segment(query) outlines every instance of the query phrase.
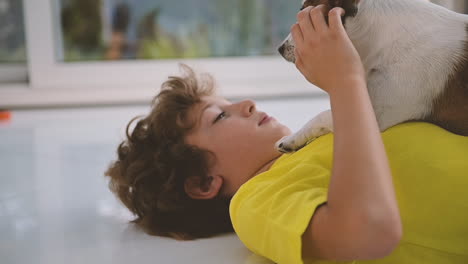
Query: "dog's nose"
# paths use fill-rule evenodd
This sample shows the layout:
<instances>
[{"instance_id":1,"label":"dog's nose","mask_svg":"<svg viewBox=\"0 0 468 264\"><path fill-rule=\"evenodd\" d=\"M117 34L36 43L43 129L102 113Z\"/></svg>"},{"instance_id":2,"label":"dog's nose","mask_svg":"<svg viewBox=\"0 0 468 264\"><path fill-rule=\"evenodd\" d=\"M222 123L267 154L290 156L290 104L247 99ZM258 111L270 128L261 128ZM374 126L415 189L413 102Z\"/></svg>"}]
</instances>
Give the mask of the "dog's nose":
<instances>
[{"instance_id":1,"label":"dog's nose","mask_svg":"<svg viewBox=\"0 0 468 264\"><path fill-rule=\"evenodd\" d=\"M279 53L282 55L284 54L285 46L284 44L282 45L278 48Z\"/></svg>"}]
</instances>

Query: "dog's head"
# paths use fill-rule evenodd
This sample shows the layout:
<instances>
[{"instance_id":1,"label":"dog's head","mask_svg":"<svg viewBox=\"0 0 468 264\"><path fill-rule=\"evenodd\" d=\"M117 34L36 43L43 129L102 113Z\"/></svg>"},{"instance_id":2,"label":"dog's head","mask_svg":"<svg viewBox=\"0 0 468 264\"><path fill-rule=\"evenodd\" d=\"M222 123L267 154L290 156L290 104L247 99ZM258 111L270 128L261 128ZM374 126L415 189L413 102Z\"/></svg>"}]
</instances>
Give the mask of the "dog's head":
<instances>
[{"instance_id":1,"label":"dog's head","mask_svg":"<svg viewBox=\"0 0 468 264\"><path fill-rule=\"evenodd\" d=\"M326 6L329 10L335 7L341 7L345 10L345 14L342 20L344 25L347 18L356 16L358 9L358 5L361 0L302 0L302 5L301 10L309 6L316 6L322 4ZM281 45L278 49L280 53L286 60L295 63L295 58L294 52L295 44L290 33L289 35ZM326 16L327 21L328 23L328 19Z\"/></svg>"}]
</instances>

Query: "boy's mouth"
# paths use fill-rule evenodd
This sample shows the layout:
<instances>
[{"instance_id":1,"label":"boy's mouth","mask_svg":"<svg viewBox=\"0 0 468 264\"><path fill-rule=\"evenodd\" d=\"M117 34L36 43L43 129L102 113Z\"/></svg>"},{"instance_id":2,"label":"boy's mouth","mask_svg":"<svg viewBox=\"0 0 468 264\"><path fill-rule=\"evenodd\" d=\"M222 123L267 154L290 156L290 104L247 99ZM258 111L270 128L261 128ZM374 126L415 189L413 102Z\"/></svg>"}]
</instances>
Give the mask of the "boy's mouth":
<instances>
[{"instance_id":1,"label":"boy's mouth","mask_svg":"<svg viewBox=\"0 0 468 264\"><path fill-rule=\"evenodd\" d=\"M268 122L273 118L267 115L268 114L263 114L261 119L258 125L260 126Z\"/></svg>"}]
</instances>

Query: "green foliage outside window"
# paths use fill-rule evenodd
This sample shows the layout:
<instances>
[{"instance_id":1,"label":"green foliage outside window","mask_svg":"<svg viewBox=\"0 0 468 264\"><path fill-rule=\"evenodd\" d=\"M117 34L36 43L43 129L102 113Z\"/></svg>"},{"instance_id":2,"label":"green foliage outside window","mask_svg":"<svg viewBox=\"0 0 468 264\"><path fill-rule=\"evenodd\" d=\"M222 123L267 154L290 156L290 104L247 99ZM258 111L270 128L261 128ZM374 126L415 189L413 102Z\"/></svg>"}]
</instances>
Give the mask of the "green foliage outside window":
<instances>
[{"instance_id":1,"label":"green foliage outside window","mask_svg":"<svg viewBox=\"0 0 468 264\"><path fill-rule=\"evenodd\" d=\"M162 0L141 0L135 1L113 0L61 0L61 27L65 61L132 59L160 59L271 55L276 54L276 48L289 32L289 28L295 20L298 7L285 0Z\"/></svg>"}]
</instances>

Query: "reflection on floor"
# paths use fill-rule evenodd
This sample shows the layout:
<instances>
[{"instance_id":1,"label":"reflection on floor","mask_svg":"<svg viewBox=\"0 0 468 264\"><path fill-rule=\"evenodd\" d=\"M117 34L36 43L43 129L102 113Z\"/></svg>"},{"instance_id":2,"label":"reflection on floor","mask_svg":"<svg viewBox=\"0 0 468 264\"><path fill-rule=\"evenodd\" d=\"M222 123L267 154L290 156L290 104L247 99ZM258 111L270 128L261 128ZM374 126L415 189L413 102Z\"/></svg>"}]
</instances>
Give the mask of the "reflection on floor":
<instances>
[{"instance_id":1,"label":"reflection on floor","mask_svg":"<svg viewBox=\"0 0 468 264\"><path fill-rule=\"evenodd\" d=\"M127 223L132 217L108 190L103 172L114 157L117 144L122 140L126 124L134 116L147 113L149 107L137 107L127 107L21 111L14 111L10 122L0 122L0 259L2 264L19 263L23 264L88 263L218 263L272 263L250 253L234 234L191 242L180 242L169 239L147 236ZM314 115L330 107L327 97L278 100L258 101L257 107L287 125L294 131Z\"/></svg>"}]
</instances>

